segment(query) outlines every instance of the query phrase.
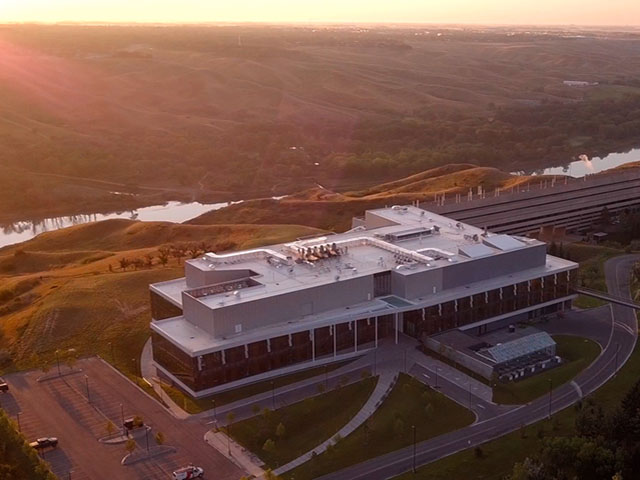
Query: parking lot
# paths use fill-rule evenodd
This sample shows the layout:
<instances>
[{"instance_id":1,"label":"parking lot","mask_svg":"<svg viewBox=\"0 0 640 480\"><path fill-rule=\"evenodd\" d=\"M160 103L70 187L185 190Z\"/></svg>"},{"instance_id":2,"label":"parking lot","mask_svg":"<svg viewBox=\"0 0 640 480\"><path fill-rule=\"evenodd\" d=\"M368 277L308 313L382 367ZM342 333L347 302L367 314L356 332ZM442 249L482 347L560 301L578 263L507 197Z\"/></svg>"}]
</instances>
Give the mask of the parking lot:
<instances>
[{"instance_id":1,"label":"parking lot","mask_svg":"<svg viewBox=\"0 0 640 480\"><path fill-rule=\"evenodd\" d=\"M67 367L60 367L64 376L58 377L56 368L47 374L47 379L39 382L42 372L34 371L4 376L10 386L10 393L0 394L0 406L13 418L19 421L20 429L30 441L40 437L58 437L59 448L45 450L41 454L61 480L142 479L169 479L173 470L191 463L205 468L205 478L237 480L244 473L224 456L203 441L208 426L196 420L179 420L99 358L81 360L75 367L75 373L68 374ZM157 432L163 432L166 444L176 448L177 452L153 457L128 466L122 466L120 462L127 453L124 443L107 444L97 441L107 435L107 425L110 421L119 428L122 424L122 417L140 416L151 429L147 437L141 430L136 436L137 448L146 451L148 438L150 448L156 445L154 437Z\"/></svg>"}]
</instances>

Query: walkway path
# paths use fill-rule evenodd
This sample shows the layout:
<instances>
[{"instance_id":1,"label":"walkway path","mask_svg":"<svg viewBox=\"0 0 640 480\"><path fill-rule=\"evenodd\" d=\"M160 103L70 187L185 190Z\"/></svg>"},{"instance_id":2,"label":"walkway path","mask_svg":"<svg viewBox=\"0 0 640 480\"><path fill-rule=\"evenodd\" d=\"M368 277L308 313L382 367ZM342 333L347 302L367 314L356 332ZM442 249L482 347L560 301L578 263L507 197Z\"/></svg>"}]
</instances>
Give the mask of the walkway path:
<instances>
[{"instance_id":1,"label":"walkway path","mask_svg":"<svg viewBox=\"0 0 640 480\"><path fill-rule=\"evenodd\" d=\"M311 459L314 454L320 454L324 452L329 445L335 443L334 438L339 436L342 439L354 431L361 425L373 414L384 399L395 383L398 373L397 368L385 368L379 373L379 377L375 388L371 395L358 413L331 438L325 441L310 451L304 454L285 465L277 469L274 473L280 475L302 464Z\"/></svg>"}]
</instances>

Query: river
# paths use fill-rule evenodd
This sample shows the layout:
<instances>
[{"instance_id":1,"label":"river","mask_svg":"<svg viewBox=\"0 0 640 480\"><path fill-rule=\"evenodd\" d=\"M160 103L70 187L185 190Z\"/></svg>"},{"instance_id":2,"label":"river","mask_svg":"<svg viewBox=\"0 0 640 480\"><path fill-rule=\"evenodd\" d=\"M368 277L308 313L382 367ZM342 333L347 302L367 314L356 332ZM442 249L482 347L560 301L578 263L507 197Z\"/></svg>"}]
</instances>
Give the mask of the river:
<instances>
[{"instance_id":1,"label":"river","mask_svg":"<svg viewBox=\"0 0 640 480\"><path fill-rule=\"evenodd\" d=\"M131 211L103 214L89 214L46 218L39 220L25 220L4 225L0 225L0 247L10 245L28 240L41 233L84 223L116 218L125 218L146 221L165 221L181 223L198 216L208 211L220 209L239 202L228 202L209 204L203 204L198 202L186 203L172 201L165 204L141 208ZM526 174L533 175L567 175L578 178L591 174L596 173L631 162L640 161L640 147L625 153L613 153L602 158L596 157L589 159L585 157L562 166L546 168L542 170L511 172L520 175ZM278 199L284 197L272 197Z\"/></svg>"},{"instance_id":2,"label":"river","mask_svg":"<svg viewBox=\"0 0 640 480\"><path fill-rule=\"evenodd\" d=\"M636 148L624 153L612 153L604 157L594 157L590 159L583 155L578 160L570 162L567 165L547 168L538 170L512 172L512 174L523 175L566 175L577 178L583 177L586 175L597 173L629 163L634 162L640 162L640 148Z\"/></svg>"},{"instance_id":3,"label":"river","mask_svg":"<svg viewBox=\"0 0 640 480\"><path fill-rule=\"evenodd\" d=\"M97 221L120 218L147 221L166 221L180 223L196 217L209 211L223 208L237 202L228 202L209 204L203 204L198 202L186 203L171 201L165 204L141 208L130 211L101 214L83 214L67 216L53 217L37 220L25 220L3 225L0 225L0 247L10 245L28 240L41 233L80 224Z\"/></svg>"}]
</instances>

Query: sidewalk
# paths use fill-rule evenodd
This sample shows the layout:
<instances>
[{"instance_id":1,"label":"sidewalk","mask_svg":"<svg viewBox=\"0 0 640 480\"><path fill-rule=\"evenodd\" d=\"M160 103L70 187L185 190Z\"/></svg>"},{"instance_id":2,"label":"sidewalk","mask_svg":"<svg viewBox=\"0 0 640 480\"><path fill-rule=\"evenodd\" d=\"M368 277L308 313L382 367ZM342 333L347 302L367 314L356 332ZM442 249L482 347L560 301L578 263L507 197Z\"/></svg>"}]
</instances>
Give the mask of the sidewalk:
<instances>
[{"instance_id":1,"label":"sidewalk","mask_svg":"<svg viewBox=\"0 0 640 480\"><path fill-rule=\"evenodd\" d=\"M238 444L223 432L217 432L210 430L204 435L204 441L224 455L249 474L261 479L264 474L264 470L262 469L263 463L259 458Z\"/></svg>"},{"instance_id":2,"label":"sidewalk","mask_svg":"<svg viewBox=\"0 0 640 480\"><path fill-rule=\"evenodd\" d=\"M154 391L165 403L170 413L175 417L182 420L188 419L191 415L186 412L179 406L166 394L162 388L159 380L156 376L155 366L153 366L151 338L145 344L141 356L140 366L142 378L148 382L152 387Z\"/></svg>"}]
</instances>

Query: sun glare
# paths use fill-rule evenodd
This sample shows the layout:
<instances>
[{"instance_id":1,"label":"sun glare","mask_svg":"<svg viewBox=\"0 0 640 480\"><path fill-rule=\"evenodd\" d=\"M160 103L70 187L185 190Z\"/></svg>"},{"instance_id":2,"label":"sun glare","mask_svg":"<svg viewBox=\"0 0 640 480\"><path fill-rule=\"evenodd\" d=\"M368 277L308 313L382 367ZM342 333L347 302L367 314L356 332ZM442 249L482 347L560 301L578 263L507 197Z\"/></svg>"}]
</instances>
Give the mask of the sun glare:
<instances>
[{"instance_id":1,"label":"sun glare","mask_svg":"<svg viewBox=\"0 0 640 480\"><path fill-rule=\"evenodd\" d=\"M611 0L605 3L598 0L568 1L546 0L524 0L517 2L505 0L451 0L446 2L417 0L399 0L393 3L371 0L353 0L346 2L337 0L313 1L285 0L241 0L233 2L198 0L138 0L134 2L123 0L1 0L0 5L0 21L19 22L161 22L166 23L201 22L385 22L431 23L558 24L619 25L640 24L640 3L627 0Z\"/></svg>"}]
</instances>

